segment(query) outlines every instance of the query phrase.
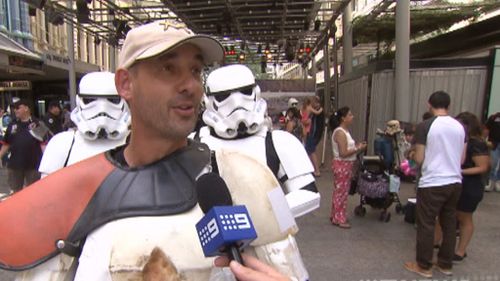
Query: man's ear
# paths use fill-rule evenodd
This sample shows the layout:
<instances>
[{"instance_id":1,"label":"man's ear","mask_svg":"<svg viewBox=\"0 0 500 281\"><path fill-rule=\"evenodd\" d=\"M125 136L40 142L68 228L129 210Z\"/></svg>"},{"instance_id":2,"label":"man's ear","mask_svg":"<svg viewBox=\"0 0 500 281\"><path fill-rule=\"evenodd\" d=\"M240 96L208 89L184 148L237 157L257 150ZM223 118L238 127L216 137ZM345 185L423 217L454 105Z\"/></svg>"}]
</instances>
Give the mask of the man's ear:
<instances>
[{"instance_id":1,"label":"man's ear","mask_svg":"<svg viewBox=\"0 0 500 281\"><path fill-rule=\"evenodd\" d=\"M115 86L120 97L121 96L124 100L128 101L132 99L132 87L133 89L132 80L132 74L129 70L123 69L118 69L115 74Z\"/></svg>"}]
</instances>

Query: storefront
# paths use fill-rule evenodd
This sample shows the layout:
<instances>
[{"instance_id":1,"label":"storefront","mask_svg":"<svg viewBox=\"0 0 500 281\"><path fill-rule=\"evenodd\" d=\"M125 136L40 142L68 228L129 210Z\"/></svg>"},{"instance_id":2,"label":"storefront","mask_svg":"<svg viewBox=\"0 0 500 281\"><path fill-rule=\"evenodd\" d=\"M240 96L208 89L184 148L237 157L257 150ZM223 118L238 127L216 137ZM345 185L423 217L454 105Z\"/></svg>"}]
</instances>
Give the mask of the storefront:
<instances>
[{"instance_id":1,"label":"storefront","mask_svg":"<svg viewBox=\"0 0 500 281\"><path fill-rule=\"evenodd\" d=\"M39 76L44 74L43 69L43 62L40 56L32 52L20 44L12 40L0 32L0 107L7 108L12 102L12 97L24 98L29 100L33 100L33 89L31 79L34 76Z\"/></svg>"},{"instance_id":2,"label":"storefront","mask_svg":"<svg viewBox=\"0 0 500 281\"><path fill-rule=\"evenodd\" d=\"M51 101L56 100L62 102L69 101L68 86L68 74L70 65L70 61L68 57L51 51L46 51L43 55L39 55L29 50L20 44L10 39L4 34L0 33L0 107L7 108L12 102L13 97L23 98L32 101L35 116L41 116L45 114L46 110L46 105ZM76 61L75 66L77 82L86 73L94 71L100 71L99 66L78 61Z\"/></svg>"}]
</instances>

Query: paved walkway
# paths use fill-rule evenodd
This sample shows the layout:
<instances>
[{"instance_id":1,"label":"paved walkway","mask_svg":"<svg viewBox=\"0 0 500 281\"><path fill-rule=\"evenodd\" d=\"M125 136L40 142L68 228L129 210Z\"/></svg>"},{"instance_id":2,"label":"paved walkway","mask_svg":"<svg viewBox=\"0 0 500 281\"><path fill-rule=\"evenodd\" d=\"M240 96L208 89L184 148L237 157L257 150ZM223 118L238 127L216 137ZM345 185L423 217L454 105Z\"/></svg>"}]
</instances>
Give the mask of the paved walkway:
<instances>
[{"instance_id":1,"label":"paved walkway","mask_svg":"<svg viewBox=\"0 0 500 281\"><path fill-rule=\"evenodd\" d=\"M378 221L379 211L367 207L367 213L365 217L357 217L353 216L353 209L359 201L358 195L349 197L349 211L352 228L348 230L341 229L330 224L329 219L332 178L330 169L326 164L322 171L322 175L317 181L322 197L322 206L318 211L298 219L300 229L298 240L305 263L310 273L312 281L402 280L421 280L418 275L406 271L403 267L403 261L413 260L415 255L415 230L414 226L404 222L402 215L396 215L392 207L392 219L386 223ZM468 256L463 263L454 267L454 273L453 277L447 277L438 272L434 272L433 280L470 280L487 281L500 280L500 216L500 193L485 193L484 199L475 215L476 229L473 239L468 250ZM406 198L413 195L413 184L404 183L400 195L402 201L406 203ZM5 169L0 169L0 192L6 192L6 177ZM13 280L13 273L0 271L0 281L7 281Z\"/></svg>"}]
</instances>

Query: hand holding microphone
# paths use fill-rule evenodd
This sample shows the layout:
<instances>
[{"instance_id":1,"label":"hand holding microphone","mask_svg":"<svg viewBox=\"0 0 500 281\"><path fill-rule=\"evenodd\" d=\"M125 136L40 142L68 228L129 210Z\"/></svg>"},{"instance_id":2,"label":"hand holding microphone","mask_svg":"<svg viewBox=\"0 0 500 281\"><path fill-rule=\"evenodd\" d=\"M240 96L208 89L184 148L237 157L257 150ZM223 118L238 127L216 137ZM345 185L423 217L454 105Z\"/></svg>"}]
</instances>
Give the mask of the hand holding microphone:
<instances>
[{"instance_id":1,"label":"hand holding microphone","mask_svg":"<svg viewBox=\"0 0 500 281\"><path fill-rule=\"evenodd\" d=\"M221 267L229 266L231 270L235 276L239 281L289 281L289 279L268 265L260 261L254 257L246 255L242 255L246 265L241 265L234 261L230 261L225 257L218 257L214 262L216 266Z\"/></svg>"}]
</instances>

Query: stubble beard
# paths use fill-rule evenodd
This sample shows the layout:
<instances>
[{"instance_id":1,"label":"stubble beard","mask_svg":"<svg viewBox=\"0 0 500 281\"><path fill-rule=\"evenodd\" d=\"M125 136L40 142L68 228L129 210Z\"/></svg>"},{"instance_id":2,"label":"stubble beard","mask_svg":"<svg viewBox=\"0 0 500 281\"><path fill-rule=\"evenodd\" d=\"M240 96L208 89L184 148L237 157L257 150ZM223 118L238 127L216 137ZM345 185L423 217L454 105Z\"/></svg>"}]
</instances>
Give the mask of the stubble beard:
<instances>
[{"instance_id":1,"label":"stubble beard","mask_svg":"<svg viewBox=\"0 0 500 281\"><path fill-rule=\"evenodd\" d=\"M197 114L195 114L189 118L184 118L173 115L174 118L170 118L172 115L168 113L172 110L168 105L163 105L155 104L157 105L152 105L151 109L156 108L153 110L146 110L142 115L143 122L150 125L156 132L164 138L168 139L177 140L184 140L191 133L195 126L196 122Z\"/></svg>"}]
</instances>

